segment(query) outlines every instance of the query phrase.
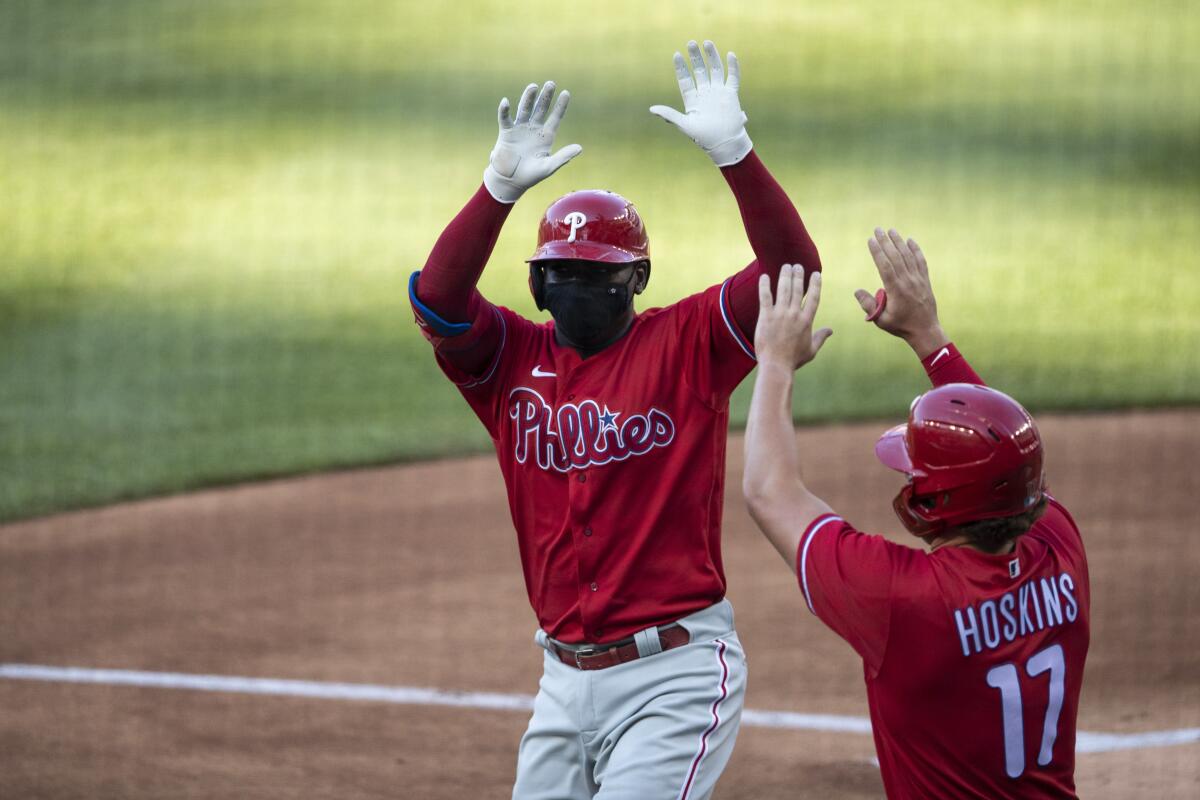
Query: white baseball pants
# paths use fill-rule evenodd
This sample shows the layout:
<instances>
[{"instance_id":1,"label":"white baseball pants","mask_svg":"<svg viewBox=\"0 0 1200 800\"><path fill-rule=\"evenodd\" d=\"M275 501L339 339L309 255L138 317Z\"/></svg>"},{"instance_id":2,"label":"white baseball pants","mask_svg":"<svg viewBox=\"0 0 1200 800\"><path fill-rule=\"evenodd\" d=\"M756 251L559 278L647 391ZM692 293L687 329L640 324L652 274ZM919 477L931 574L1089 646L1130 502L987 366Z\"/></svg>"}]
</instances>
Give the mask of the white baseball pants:
<instances>
[{"instance_id":1,"label":"white baseball pants","mask_svg":"<svg viewBox=\"0 0 1200 800\"><path fill-rule=\"evenodd\" d=\"M692 634L690 644L601 670L581 671L566 665L548 651L544 654L544 670L529 726L520 744L513 800L703 800L709 797L732 752L741 718L746 681L746 659L733 626L732 606L725 600L679 621ZM537 641L544 646L546 633L538 631Z\"/></svg>"}]
</instances>

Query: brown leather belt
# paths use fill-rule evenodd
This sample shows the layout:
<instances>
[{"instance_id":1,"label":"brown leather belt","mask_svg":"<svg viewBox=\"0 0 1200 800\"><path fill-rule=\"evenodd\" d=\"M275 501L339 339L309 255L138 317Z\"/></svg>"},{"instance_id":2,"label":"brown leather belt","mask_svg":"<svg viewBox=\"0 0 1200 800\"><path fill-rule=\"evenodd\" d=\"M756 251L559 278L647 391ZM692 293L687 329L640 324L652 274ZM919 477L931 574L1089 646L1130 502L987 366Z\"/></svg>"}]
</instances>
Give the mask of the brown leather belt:
<instances>
[{"instance_id":1,"label":"brown leather belt","mask_svg":"<svg viewBox=\"0 0 1200 800\"><path fill-rule=\"evenodd\" d=\"M636 660L640 657L636 642L632 638L606 645L576 649L561 647L552 641L548 642L549 648L563 663L584 671L603 669ZM687 629L678 624L659 627L659 640L663 652L690 643L690 634Z\"/></svg>"}]
</instances>

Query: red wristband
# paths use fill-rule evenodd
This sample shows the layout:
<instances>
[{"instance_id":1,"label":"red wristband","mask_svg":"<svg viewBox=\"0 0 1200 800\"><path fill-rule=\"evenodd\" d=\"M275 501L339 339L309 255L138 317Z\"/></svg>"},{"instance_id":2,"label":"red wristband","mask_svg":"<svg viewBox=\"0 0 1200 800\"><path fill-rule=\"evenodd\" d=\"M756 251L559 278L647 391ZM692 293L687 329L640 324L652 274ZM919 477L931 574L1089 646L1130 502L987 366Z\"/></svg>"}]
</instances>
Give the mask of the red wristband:
<instances>
[{"instance_id":1,"label":"red wristband","mask_svg":"<svg viewBox=\"0 0 1200 800\"><path fill-rule=\"evenodd\" d=\"M931 375L934 370L949 362L961 356L954 343L950 342L922 359L922 363L927 373Z\"/></svg>"}]
</instances>

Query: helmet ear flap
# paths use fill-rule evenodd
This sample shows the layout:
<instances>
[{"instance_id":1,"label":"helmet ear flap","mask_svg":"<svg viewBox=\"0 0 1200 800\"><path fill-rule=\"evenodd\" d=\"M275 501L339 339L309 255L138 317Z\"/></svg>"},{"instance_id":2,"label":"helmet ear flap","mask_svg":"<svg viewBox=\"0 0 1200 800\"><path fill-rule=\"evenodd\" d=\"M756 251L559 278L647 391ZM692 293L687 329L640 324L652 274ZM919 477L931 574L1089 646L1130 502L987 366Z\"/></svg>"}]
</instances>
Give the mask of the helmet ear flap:
<instances>
[{"instance_id":1,"label":"helmet ear flap","mask_svg":"<svg viewBox=\"0 0 1200 800\"><path fill-rule=\"evenodd\" d=\"M641 288L642 291L647 287L650 279L651 267L651 263L649 259L647 259L640 262L645 271L645 279Z\"/></svg>"},{"instance_id":2,"label":"helmet ear flap","mask_svg":"<svg viewBox=\"0 0 1200 800\"><path fill-rule=\"evenodd\" d=\"M893 508L897 516L908 531L914 535L924 539L939 533L946 527L945 522L939 519L930 519L925 515L920 513L920 501L914 495L911 482L903 488L896 496L893 501Z\"/></svg>"},{"instance_id":3,"label":"helmet ear flap","mask_svg":"<svg viewBox=\"0 0 1200 800\"><path fill-rule=\"evenodd\" d=\"M535 262L530 264L529 287L537 308L540 311L545 310L545 274L544 267L540 264Z\"/></svg>"}]
</instances>

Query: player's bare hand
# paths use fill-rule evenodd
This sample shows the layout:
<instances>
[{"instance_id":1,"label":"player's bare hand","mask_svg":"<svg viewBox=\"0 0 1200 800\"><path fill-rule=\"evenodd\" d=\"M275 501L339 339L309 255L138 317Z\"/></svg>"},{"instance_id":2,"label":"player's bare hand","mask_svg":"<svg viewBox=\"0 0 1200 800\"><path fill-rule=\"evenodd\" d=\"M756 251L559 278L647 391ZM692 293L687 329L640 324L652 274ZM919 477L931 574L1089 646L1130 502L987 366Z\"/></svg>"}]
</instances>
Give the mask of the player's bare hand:
<instances>
[{"instance_id":1,"label":"player's bare hand","mask_svg":"<svg viewBox=\"0 0 1200 800\"><path fill-rule=\"evenodd\" d=\"M776 296L773 300L768 276L762 275L759 282L759 313L755 334L756 353L760 366L777 364L795 370L812 360L832 332L831 328L823 328L814 332L812 328L820 300L822 274L816 272L811 275L807 294L804 290L804 270L802 266L784 264L779 274Z\"/></svg>"},{"instance_id":2,"label":"player's bare hand","mask_svg":"<svg viewBox=\"0 0 1200 800\"><path fill-rule=\"evenodd\" d=\"M738 93L740 85L740 70L738 60L732 51L727 54L728 76L713 41L705 41L703 51L696 41L688 43L691 72L681 52L674 53L674 65L685 112L663 105L650 106L650 112L676 126L706 152L718 167L723 167L738 163L749 153L753 146L744 126L748 118L741 108Z\"/></svg>"},{"instance_id":3,"label":"player's bare hand","mask_svg":"<svg viewBox=\"0 0 1200 800\"><path fill-rule=\"evenodd\" d=\"M922 357L948 342L940 326L935 299L932 291L926 259L917 242L911 238L906 240L893 228L886 232L876 227L873 239L868 239L868 247L882 280L884 297L874 295L863 289L856 290L855 296L860 306L877 327L903 339Z\"/></svg>"},{"instance_id":4,"label":"player's bare hand","mask_svg":"<svg viewBox=\"0 0 1200 800\"><path fill-rule=\"evenodd\" d=\"M501 100L498 110L499 135L484 174L484 183L490 193L500 202L513 203L528 189L551 175L582 151L580 144L570 144L551 154L555 138L570 99L569 91L563 90L551 108L556 83L549 80L539 89L535 83L527 86L520 99L515 118L510 118L510 105L507 97Z\"/></svg>"}]
</instances>

